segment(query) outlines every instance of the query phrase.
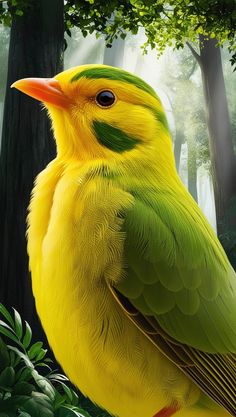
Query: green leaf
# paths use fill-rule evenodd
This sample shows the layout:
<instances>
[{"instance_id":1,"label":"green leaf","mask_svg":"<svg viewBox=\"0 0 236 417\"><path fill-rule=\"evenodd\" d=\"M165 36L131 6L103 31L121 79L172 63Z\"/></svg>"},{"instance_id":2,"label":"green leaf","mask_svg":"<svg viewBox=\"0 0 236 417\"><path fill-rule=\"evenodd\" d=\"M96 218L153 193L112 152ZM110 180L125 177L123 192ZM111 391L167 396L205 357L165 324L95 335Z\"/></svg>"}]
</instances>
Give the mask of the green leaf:
<instances>
[{"instance_id":1,"label":"green leaf","mask_svg":"<svg viewBox=\"0 0 236 417\"><path fill-rule=\"evenodd\" d=\"M13 367L9 366L8 366L1 372L0 377L0 386L4 388L7 388L12 387L15 381L15 371Z\"/></svg>"},{"instance_id":2,"label":"green leaf","mask_svg":"<svg viewBox=\"0 0 236 417\"><path fill-rule=\"evenodd\" d=\"M16 343L19 344L18 338L10 331L4 327L0 326L0 333L1 333Z\"/></svg>"},{"instance_id":3,"label":"green leaf","mask_svg":"<svg viewBox=\"0 0 236 417\"><path fill-rule=\"evenodd\" d=\"M21 381L14 385L14 387L12 393L12 395L18 395L16 394L23 395L31 395L32 391L35 391L35 387L34 385L24 381Z\"/></svg>"},{"instance_id":4,"label":"green leaf","mask_svg":"<svg viewBox=\"0 0 236 417\"><path fill-rule=\"evenodd\" d=\"M42 362L37 362L35 366L38 368L39 367L47 367L51 373L52 369L49 365L48 365L44 362L46 361Z\"/></svg>"},{"instance_id":5,"label":"green leaf","mask_svg":"<svg viewBox=\"0 0 236 417\"><path fill-rule=\"evenodd\" d=\"M13 307L14 313L15 327L14 325L15 332L19 339L20 341L23 333L22 321L20 315L17 310L16 311Z\"/></svg>"},{"instance_id":6,"label":"green leaf","mask_svg":"<svg viewBox=\"0 0 236 417\"><path fill-rule=\"evenodd\" d=\"M39 341L39 342L34 343L28 351L28 355L31 360L36 357L39 353L43 345L43 343Z\"/></svg>"},{"instance_id":7,"label":"green leaf","mask_svg":"<svg viewBox=\"0 0 236 417\"><path fill-rule=\"evenodd\" d=\"M13 330L8 324L1 320L0 321L0 326L2 326L8 329L13 332Z\"/></svg>"},{"instance_id":8,"label":"green leaf","mask_svg":"<svg viewBox=\"0 0 236 417\"><path fill-rule=\"evenodd\" d=\"M22 352L18 349L12 346L8 345L7 345L9 349L15 352L20 358L24 360L25 364L29 367L33 369L34 367L32 363L29 359L27 355Z\"/></svg>"},{"instance_id":9,"label":"green leaf","mask_svg":"<svg viewBox=\"0 0 236 417\"><path fill-rule=\"evenodd\" d=\"M20 408L19 407L23 406L26 401L27 401L29 397L25 396L21 396L17 395L18 396L11 397L5 400L0 400L0 408L1 412L18 412L16 411Z\"/></svg>"},{"instance_id":10,"label":"green leaf","mask_svg":"<svg viewBox=\"0 0 236 417\"><path fill-rule=\"evenodd\" d=\"M32 370L32 376L39 387L43 393L44 393L52 400L54 399L55 395L55 389L49 381L44 377L38 373L36 369Z\"/></svg>"},{"instance_id":11,"label":"green leaf","mask_svg":"<svg viewBox=\"0 0 236 417\"><path fill-rule=\"evenodd\" d=\"M62 405L57 411L56 410L55 417L91 417L89 413L88 413L84 410L79 408L73 409L66 405Z\"/></svg>"},{"instance_id":12,"label":"green leaf","mask_svg":"<svg viewBox=\"0 0 236 417\"><path fill-rule=\"evenodd\" d=\"M21 359L16 353L11 350L10 349L10 354L9 352L10 358L10 364L14 369L17 366Z\"/></svg>"},{"instance_id":13,"label":"green leaf","mask_svg":"<svg viewBox=\"0 0 236 417\"><path fill-rule=\"evenodd\" d=\"M47 358L43 361L49 363L53 363L53 360L49 358Z\"/></svg>"},{"instance_id":14,"label":"green leaf","mask_svg":"<svg viewBox=\"0 0 236 417\"><path fill-rule=\"evenodd\" d=\"M57 381L68 381L69 379L64 375L62 374L52 373L49 375L49 379L51 379Z\"/></svg>"},{"instance_id":15,"label":"green leaf","mask_svg":"<svg viewBox=\"0 0 236 417\"><path fill-rule=\"evenodd\" d=\"M44 358L47 352L47 349L41 349L41 350L37 356L36 356L35 360L36 362L39 361Z\"/></svg>"},{"instance_id":16,"label":"green leaf","mask_svg":"<svg viewBox=\"0 0 236 417\"><path fill-rule=\"evenodd\" d=\"M60 387L61 386L66 395L67 402L68 402L73 406L77 406L79 402L79 400L78 396L74 390L70 388L65 384L63 383L61 378L54 378L49 380L53 381L58 382L58 391Z\"/></svg>"},{"instance_id":17,"label":"green leaf","mask_svg":"<svg viewBox=\"0 0 236 417\"><path fill-rule=\"evenodd\" d=\"M14 322L10 314L3 304L0 303L0 312L10 324L13 329L14 327Z\"/></svg>"},{"instance_id":18,"label":"green leaf","mask_svg":"<svg viewBox=\"0 0 236 417\"><path fill-rule=\"evenodd\" d=\"M65 403L66 401L65 396L60 394L57 390L55 390L54 403L54 411L55 411L61 407L61 405Z\"/></svg>"},{"instance_id":19,"label":"green leaf","mask_svg":"<svg viewBox=\"0 0 236 417\"><path fill-rule=\"evenodd\" d=\"M25 323L25 334L23 340L23 344L26 350L29 346L32 338L32 331L30 327L30 326L26 320Z\"/></svg>"},{"instance_id":20,"label":"green leaf","mask_svg":"<svg viewBox=\"0 0 236 417\"><path fill-rule=\"evenodd\" d=\"M25 402L24 407L24 411L28 412L31 416L36 417L52 417L54 416L53 409L53 405L49 398L44 394L38 392L34 392L33 391L32 396L29 400Z\"/></svg>"},{"instance_id":21,"label":"green leaf","mask_svg":"<svg viewBox=\"0 0 236 417\"><path fill-rule=\"evenodd\" d=\"M71 391L73 398L71 403L73 404L71 405L78 406L79 402L79 398L77 394L74 390L71 390Z\"/></svg>"},{"instance_id":22,"label":"green leaf","mask_svg":"<svg viewBox=\"0 0 236 417\"><path fill-rule=\"evenodd\" d=\"M12 18L10 14L6 14L8 15L4 15L3 18L3 24L8 27L10 27L12 22Z\"/></svg>"},{"instance_id":23,"label":"green leaf","mask_svg":"<svg viewBox=\"0 0 236 417\"><path fill-rule=\"evenodd\" d=\"M32 377L32 368L31 368L27 366L24 367L20 369L18 373L16 373L16 379L18 382L25 381L25 382L29 381Z\"/></svg>"},{"instance_id":24,"label":"green leaf","mask_svg":"<svg viewBox=\"0 0 236 417\"><path fill-rule=\"evenodd\" d=\"M16 15L21 16L24 14L22 10L18 9L17 9L15 13Z\"/></svg>"},{"instance_id":25,"label":"green leaf","mask_svg":"<svg viewBox=\"0 0 236 417\"><path fill-rule=\"evenodd\" d=\"M65 384L62 382L60 382L60 383L62 387L70 402L74 401L73 400L73 395L70 388Z\"/></svg>"},{"instance_id":26,"label":"green leaf","mask_svg":"<svg viewBox=\"0 0 236 417\"><path fill-rule=\"evenodd\" d=\"M6 344L3 341L1 337L0 338L0 371L1 371L9 365L9 355Z\"/></svg>"}]
</instances>

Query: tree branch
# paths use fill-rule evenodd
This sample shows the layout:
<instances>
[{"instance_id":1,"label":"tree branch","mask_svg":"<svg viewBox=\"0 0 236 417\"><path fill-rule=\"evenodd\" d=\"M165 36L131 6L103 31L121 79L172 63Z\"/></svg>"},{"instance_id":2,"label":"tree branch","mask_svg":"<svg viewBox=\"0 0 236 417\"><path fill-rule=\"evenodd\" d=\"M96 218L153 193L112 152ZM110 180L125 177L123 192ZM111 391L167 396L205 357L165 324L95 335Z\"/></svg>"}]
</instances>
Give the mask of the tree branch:
<instances>
[{"instance_id":1,"label":"tree branch","mask_svg":"<svg viewBox=\"0 0 236 417\"><path fill-rule=\"evenodd\" d=\"M200 56L192 46L189 42L186 42L187 45L195 58L199 64L200 66L201 64L201 58Z\"/></svg>"},{"instance_id":2,"label":"tree branch","mask_svg":"<svg viewBox=\"0 0 236 417\"><path fill-rule=\"evenodd\" d=\"M188 75L187 74L188 79L191 77L195 70L197 65L197 61L196 58L193 62L192 68L189 70Z\"/></svg>"}]
</instances>

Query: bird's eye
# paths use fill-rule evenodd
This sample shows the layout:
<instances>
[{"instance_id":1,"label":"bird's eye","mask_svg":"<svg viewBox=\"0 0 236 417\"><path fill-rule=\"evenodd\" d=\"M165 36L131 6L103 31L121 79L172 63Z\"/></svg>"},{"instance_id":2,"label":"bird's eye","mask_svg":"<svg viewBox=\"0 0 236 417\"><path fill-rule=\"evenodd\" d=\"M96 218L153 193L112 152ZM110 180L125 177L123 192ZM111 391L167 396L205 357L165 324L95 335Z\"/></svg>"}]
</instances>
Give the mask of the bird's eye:
<instances>
[{"instance_id":1,"label":"bird's eye","mask_svg":"<svg viewBox=\"0 0 236 417\"><path fill-rule=\"evenodd\" d=\"M116 99L116 98L113 92L106 90L99 92L96 97L96 101L99 106L106 107L111 107L114 103Z\"/></svg>"}]
</instances>

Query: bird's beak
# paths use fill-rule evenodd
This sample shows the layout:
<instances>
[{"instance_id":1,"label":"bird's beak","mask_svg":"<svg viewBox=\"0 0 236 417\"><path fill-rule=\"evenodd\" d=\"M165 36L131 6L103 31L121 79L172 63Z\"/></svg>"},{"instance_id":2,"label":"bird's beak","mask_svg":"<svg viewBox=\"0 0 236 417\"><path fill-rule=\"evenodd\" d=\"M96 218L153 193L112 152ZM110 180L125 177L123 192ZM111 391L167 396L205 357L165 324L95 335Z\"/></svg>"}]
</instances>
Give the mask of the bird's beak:
<instances>
[{"instance_id":1,"label":"bird's beak","mask_svg":"<svg viewBox=\"0 0 236 417\"><path fill-rule=\"evenodd\" d=\"M59 82L54 78L25 78L17 81L12 84L11 88L13 87L34 98L47 104L47 103L60 108L65 108L69 105L69 100L67 96L61 90Z\"/></svg>"}]
</instances>

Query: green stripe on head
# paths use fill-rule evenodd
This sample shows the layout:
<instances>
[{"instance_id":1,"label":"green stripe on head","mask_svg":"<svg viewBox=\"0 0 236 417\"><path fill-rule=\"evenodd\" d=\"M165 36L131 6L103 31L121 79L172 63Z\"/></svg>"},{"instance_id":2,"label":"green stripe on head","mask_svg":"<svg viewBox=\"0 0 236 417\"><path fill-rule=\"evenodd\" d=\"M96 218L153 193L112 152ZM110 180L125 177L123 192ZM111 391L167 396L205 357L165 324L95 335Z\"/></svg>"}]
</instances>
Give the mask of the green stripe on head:
<instances>
[{"instance_id":1,"label":"green stripe on head","mask_svg":"<svg viewBox=\"0 0 236 417\"><path fill-rule=\"evenodd\" d=\"M140 140L134 137L129 136L122 130L104 122L94 121L93 124L93 128L96 138L98 142L106 147L111 150L120 153L133 149Z\"/></svg>"},{"instance_id":2,"label":"green stripe on head","mask_svg":"<svg viewBox=\"0 0 236 417\"><path fill-rule=\"evenodd\" d=\"M102 78L119 81L129 83L146 92L156 99L159 99L153 88L151 87L144 81L138 77L123 70L111 67L110 68L106 67L105 68L101 67L94 67L96 68L87 69L74 75L71 80L71 82L77 81L83 77L91 79L98 79Z\"/></svg>"},{"instance_id":3,"label":"green stripe on head","mask_svg":"<svg viewBox=\"0 0 236 417\"><path fill-rule=\"evenodd\" d=\"M153 114L155 118L162 126L167 132L169 132L169 128L168 121L166 115L164 111L158 110L150 106L143 106L145 107L151 111L152 111Z\"/></svg>"}]
</instances>

